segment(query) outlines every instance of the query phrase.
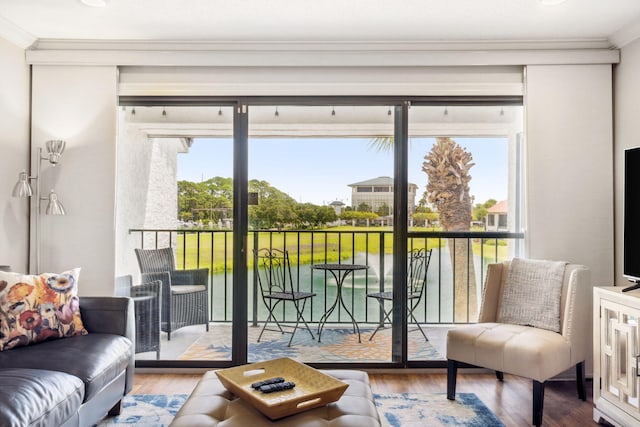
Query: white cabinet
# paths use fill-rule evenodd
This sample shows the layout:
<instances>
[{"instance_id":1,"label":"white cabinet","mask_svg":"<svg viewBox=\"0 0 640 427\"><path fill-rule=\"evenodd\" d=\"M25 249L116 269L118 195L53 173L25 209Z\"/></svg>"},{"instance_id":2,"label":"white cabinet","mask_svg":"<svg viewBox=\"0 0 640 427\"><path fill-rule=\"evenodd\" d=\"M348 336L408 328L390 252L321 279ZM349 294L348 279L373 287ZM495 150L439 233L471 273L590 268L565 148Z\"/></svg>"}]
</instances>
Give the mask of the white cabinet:
<instances>
[{"instance_id":1,"label":"white cabinet","mask_svg":"<svg viewBox=\"0 0 640 427\"><path fill-rule=\"evenodd\" d=\"M593 383L594 401L594 421L605 420L617 426L640 426L640 379L638 375L640 358L640 339L638 327L640 316L640 289L623 294L622 287L595 287L594 292L594 365Z\"/></svg>"}]
</instances>

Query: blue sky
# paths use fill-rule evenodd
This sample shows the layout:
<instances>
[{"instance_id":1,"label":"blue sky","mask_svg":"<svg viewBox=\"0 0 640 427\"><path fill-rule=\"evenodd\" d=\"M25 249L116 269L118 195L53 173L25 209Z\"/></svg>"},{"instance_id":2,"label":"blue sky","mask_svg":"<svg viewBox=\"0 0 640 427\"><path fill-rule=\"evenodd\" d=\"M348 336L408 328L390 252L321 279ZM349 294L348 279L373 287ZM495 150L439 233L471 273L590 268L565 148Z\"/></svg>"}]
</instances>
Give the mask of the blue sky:
<instances>
[{"instance_id":1,"label":"blue sky","mask_svg":"<svg viewBox=\"0 0 640 427\"><path fill-rule=\"evenodd\" d=\"M370 146L370 139L362 138L256 138L249 141L249 179L263 179L300 202L308 202L321 205L339 200L350 206L351 190L349 184L381 176L393 176L393 160L391 151L380 151ZM507 198L508 172L508 147L506 138L459 138L454 140L471 152L475 166L471 168L471 195L475 197L475 203L486 202L490 197L499 201ZM201 138L195 140L188 154L179 154L178 159L178 179L199 182L215 176L232 177L233 162L231 138ZM424 191L428 177L421 169L424 156L430 149L435 140L431 138L412 138L409 153L409 181L419 186L416 204Z\"/></svg>"}]
</instances>

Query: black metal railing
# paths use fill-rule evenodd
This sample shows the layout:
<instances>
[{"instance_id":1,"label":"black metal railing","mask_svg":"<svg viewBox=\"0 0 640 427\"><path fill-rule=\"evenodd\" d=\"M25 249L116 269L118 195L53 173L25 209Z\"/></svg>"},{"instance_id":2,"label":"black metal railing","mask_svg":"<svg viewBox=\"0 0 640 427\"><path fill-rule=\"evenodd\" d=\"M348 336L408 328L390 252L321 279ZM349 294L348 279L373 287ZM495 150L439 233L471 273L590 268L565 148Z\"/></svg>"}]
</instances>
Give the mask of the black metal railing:
<instances>
[{"instance_id":1,"label":"black metal railing","mask_svg":"<svg viewBox=\"0 0 640 427\"><path fill-rule=\"evenodd\" d=\"M348 277L343 286L343 299L359 323L377 324L381 321L381 311L376 301L366 297L367 293L392 290L393 265L393 231L353 230L254 230L249 233L247 253L252 254L254 248L276 248L288 251L292 268L293 285L296 289L313 291L317 294L307 306L305 316L308 321L317 322L335 299L336 290L333 278L330 274L312 269L311 265L317 263L355 263L368 265L369 269L356 272ZM487 265L509 259L522 253L524 233L486 232L409 231L408 236L408 249L424 247L433 251L424 296L414 313L419 322L427 324L444 324L467 323L475 321ZM213 322L227 322L232 320L233 265L232 254L232 230L202 229L130 229L136 240L134 246L144 248L157 248L171 246L176 249L177 269L209 267L211 274L209 319ZM248 256L249 309L250 320L255 324L264 320L267 314L260 300L258 285L253 273L253 258ZM338 308L327 323L345 323L350 319Z\"/></svg>"}]
</instances>

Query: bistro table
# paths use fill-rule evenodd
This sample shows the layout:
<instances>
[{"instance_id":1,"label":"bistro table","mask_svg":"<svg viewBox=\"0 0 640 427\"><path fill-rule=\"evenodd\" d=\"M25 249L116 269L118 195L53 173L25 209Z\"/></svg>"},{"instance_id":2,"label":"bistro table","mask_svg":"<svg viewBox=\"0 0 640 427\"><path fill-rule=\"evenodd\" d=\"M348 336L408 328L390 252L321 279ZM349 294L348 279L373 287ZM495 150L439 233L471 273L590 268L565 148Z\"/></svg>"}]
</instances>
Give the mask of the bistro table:
<instances>
[{"instance_id":1,"label":"bistro table","mask_svg":"<svg viewBox=\"0 0 640 427\"><path fill-rule=\"evenodd\" d=\"M313 264L312 269L328 271L333 275L336 282L337 290L336 298L331 306L323 315L320 319L318 326L318 342L320 342L322 330L326 322L337 306L340 304L349 316L354 327L354 332L357 330L359 342L361 342L360 330L356 321L353 315L343 300L342 291L343 283L346 277L351 273L358 270L364 270L370 268L366 265L354 264Z\"/></svg>"}]
</instances>

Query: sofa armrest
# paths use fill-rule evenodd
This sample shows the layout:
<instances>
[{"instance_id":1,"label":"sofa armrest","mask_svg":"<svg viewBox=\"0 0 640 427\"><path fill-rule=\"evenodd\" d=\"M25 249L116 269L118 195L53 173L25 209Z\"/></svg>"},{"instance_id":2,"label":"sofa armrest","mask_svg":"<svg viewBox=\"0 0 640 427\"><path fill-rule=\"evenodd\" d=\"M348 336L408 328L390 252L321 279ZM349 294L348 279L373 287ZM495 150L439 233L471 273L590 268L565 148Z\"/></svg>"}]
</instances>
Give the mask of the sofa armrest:
<instances>
[{"instance_id":1,"label":"sofa armrest","mask_svg":"<svg viewBox=\"0 0 640 427\"><path fill-rule=\"evenodd\" d=\"M133 385L135 366L135 356L133 348L135 344L135 312L133 299L129 297L92 297L86 296L80 298L80 310L83 324L89 333L95 333L114 334L123 336L129 339L132 347L130 359L126 371L125 387L124 394L130 393Z\"/></svg>"},{"instance_id":2,"label":"sofa armrest","mask_svg":"<svg viewBox=\"0 0 640 427\"><path fill-rule=\"evenodd\" d=\"M115 334L127 337L133 342L135 339L135 318L133 300L128 297L90 297L86 296L80 298L80 307L82 320L85 327L89 333L102 333Z\"/></svg>"}]
</instances>

